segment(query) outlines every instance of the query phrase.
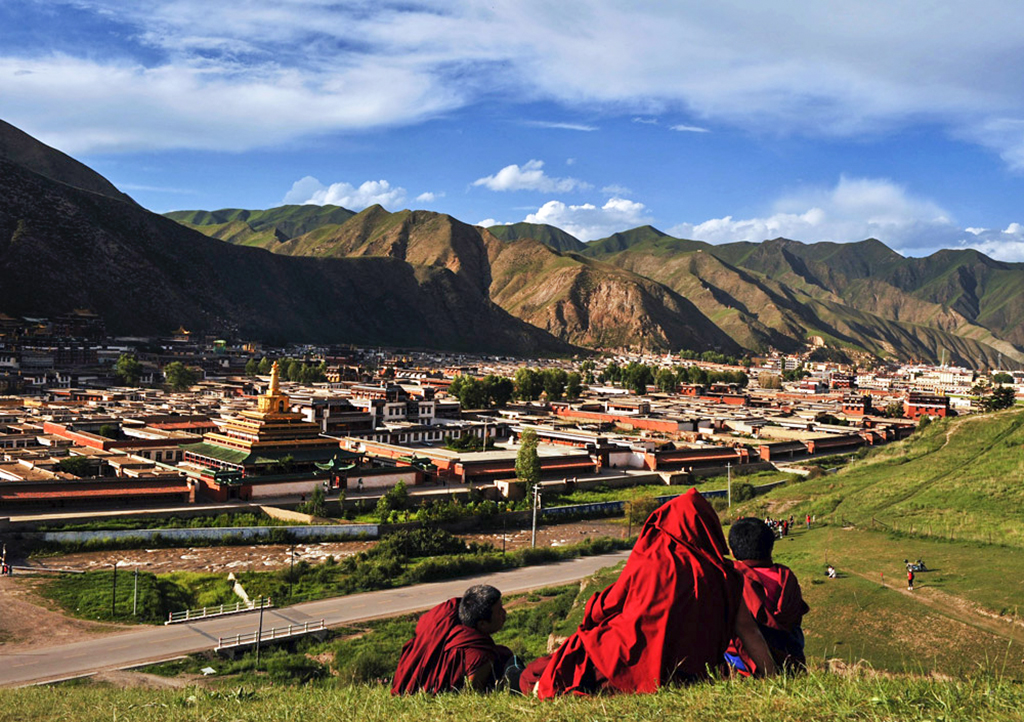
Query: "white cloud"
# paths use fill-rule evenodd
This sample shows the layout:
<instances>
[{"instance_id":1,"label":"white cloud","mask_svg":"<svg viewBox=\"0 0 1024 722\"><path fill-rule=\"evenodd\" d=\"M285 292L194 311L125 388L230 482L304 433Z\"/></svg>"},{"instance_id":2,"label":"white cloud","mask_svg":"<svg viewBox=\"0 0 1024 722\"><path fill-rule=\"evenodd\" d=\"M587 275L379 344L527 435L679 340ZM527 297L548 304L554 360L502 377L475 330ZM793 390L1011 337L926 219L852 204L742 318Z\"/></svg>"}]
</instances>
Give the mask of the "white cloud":
<instances>
[{"instance_id":1,"label":"white cloud","mask_svg":"<svg viewBox=\"0 0 1024 722\"><path fill-rule=\"evenodd\" d=\"M484 227L486 228L498 225L510 225L509 223L502 224L492 218L489 218L482 220L474 225Z\"/></svg>"},{"instance_id":2,"label":"white cloud","mask_svg":"<svg viewBox=\"0 0 1024 722\"><path fill-rule=\"evenodd\" d=\"M436 199L445 197L445 192L423 192L416 197L416 202L427 203L433 202Z\"/></svg>"},{"instance_id":3,"label":"white cloud","mask_svg":"<svg viewBox=\"0 0 1024 722\"><path fill-rule=\"evenodd\" d=\"M660 121L656 118L651 118L638 116L631 119L633 123L653 125L658 125Z\"/></svg>"},{"instance_id":4,"label":"white cloud","mask_svg":"<svg viewBox=\"0 0 1024 722\"><path fill-rule=\"evenodd\" d=\"M525 125L537 127L553 129L570 130L585 132L591 132L599 130L599 128L591 125L562 122L536 121L526 121Z\"/></svg>"},{"instance_id":5,"label":"white cloud","mask_svg":"<svg viewBox=\"0 0 1024 722\"><path fill-rule=\"evenodd\" d=\"M627 187L616 184L611 184L601 188L601 192L606 195L613 196L619 196L632 195L633 191Z\"/></svg>"},{"instance_id":6,"label":"white cloud","mask_svg":"<svg viewBox=\"0 0 1024 722\"><path fill-rule=\"evenodd\" d=\"M617 197L609 200L600 208L592 204L570 205L554 200L547 202L534 213L529 214L524 220L530 223L540 223L556 226L582 240L587 241L607 236L613 233L649 223L651 219L647 214L644 204Z\"/></svg>"},{"instance_id":7,"label":"white cloud","mask_svg":"<svg viewBox=\"0 0 1024 722\"><path fill-rule=\"evenodd\" d=\"M515 164L504 167L495 174L478 179L473 182L472 186L483 186L494 191L511 191L526 190L546 192L567 192L577 190L584 190L590 188L590 184L571 177L561 178L555 178L546 175L543 170L544 162L537 160L531 160L521 166Z\"/></svg>"},{"instance_id":8,"label":"white cloud","mask_svg":"<svg viewBox=\"0 0 1024 722\"><path fill-rule=\"evenodd\" d=\"M876 238L905 255L927 255L942 247L972 247L1001 260L1024 260L1024 227L1014 223L1004 231L959 227L945 210L930 200L914 196L901 186L888 180L842 177L834 187L814 189L783 196L774 203L771 212L765 216L743 219L727 216L696 223L683 223L667 230L672 235L715 243L758 241L779 237L808 242L826 241L844 243Z\"/></svg>"},{"instance_id":9,"label":"white cloud","mask_svg":"<svg viewBox=\"0 0 1024 722\"><path fill-rule=\"evenodd\" d=\"M907 126L923 119L997 150L1012 167L1024 168L1024 94L1020 94L1020 68L1024 63L1017 0L985 0L943 4L941 12L922 12L920 1L901 0L845 6L838 21L833 7L815 0L782 0L765 7L739 3L639 3L529 0L490 4L472 0L416 0L408 3L248 0L243 13L236 4L193 0L66 0L78 10L116 19L132 42L113 47L105 35L77 55L44 57L36 47L20 51L8 41L0 52L0 95L5 119L69 151L183 148L241 149L276 145L311 134L412 123L498 96L530 102L553 100L569 107L630 113L643 121L660 112L684 112L699 122L714 120L759 132L854 135ZM636 38L643 38L644 52L636 52Z\"/></svg>"},{"instance_id":10,"label":"white cloud","mask_svg":"<svg viewBox=\"0 0 1024 722\"><path fill-rule=\"evenodd\" d=\"M980 228L964 229L973 236L962 239L958 245L963 248L973 248L995 259L1009 262L1024 263L1024 225L1013 221L1003 231Z\"/></svg>"},{"instance_id":11,"label":"white cloud","mask_svg":"<svg viewBox=\"0 0 1024 722\"><path fill-rule=\"evenodd\" d=\"M327 187L314 177L306 176L293 184L292 188L284 197L284 204L338 205L351 210L360 211L372 205L378 204L390 210L396 210L405 202L406 190L400 187L393 187L387 180L367 181L356 187L344 182L334 183Z\"/></svg>"},{"instance_id":12,"label":"white cloud","mask_svg":"<svg viewBox=\"0 0 1024 722\"><path fill-rule=\"evenodd\" d=\"M669 128L674 131L682 132L705 133L711 132L706 128L689 125L674 125Z\"/></svg>"},{"instance_id":13,"label":"white cloud","mask_svg":"<svg viewBox=\"0 0 1024 722\"><path fill-rule=\"evenodd\" d=\"M149 68L130 63L112 63L62 56L32 60L0 59L0 96L3 100L5 119L45 142L70 153L110 152L186 148L238 151L284 143L296 137L330 131L414 122L436 115L462 102L428 76L398 65L342 69L327 74L272 67L234 71L230 66L212 67L168 64ZM29 75L15 72L27 65L31 67Z\"/></svg>"}]
</instances>

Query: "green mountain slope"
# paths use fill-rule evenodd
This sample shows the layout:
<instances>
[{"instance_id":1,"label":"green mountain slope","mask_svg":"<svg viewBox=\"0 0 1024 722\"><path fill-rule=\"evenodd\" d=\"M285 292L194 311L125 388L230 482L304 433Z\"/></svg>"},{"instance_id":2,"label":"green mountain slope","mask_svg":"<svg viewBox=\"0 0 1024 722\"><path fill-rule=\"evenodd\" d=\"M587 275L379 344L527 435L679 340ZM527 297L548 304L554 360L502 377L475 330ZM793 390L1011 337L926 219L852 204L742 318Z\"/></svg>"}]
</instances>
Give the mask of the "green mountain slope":
<instances>
[{"instance_id":1,"label":"green mountain slope","mask_svg":"<svg viewBox=\"0 0 1024 722\"><path fill-rule=\"evenodd\" d=\"M587 245L570 234L554 226L521 222L513 224L493 226L486 228L494 236L504 241L531 239L538 241L555 250L565 252L582 252L586 250Z\"/></svg>"},{"instance_id":2,"label":"green mountain slope","mask_svg":"<svg viewBox=\"0 0 1024 722\"><path fill-rule=\"evenodd\" d=\"M264 210L224 209L213 211L194 210L169 212L163 215L212 237L236 244L254 246L274 250L276 245L325 225L344 223L355 213L339 206L287 205Z\"/></svg>"}]
</instances>

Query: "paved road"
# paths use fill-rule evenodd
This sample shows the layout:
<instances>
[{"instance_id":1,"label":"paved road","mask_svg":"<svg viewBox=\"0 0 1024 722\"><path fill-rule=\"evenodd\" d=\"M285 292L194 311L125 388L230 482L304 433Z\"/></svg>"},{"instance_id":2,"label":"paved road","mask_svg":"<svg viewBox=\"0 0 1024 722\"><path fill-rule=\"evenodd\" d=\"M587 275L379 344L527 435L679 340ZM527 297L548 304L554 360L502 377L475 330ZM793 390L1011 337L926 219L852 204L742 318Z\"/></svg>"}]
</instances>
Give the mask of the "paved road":
<instances>
[{"instance_id":1,"label":"paved road","mask_svg":"<svg viewBox=\"0 0 1024 722\"><path fill-rule=\"evenodd\" d=\"M0 654L0 686L16 686L87 675L104 669L119 668L160 661L217 647L218 637L256 631L258 613L246 613L187 624L144 628L77 643L10 654ZM616 564L629 556L628 550L616 553L506 571L475 577L353 595L305 603L286 608L269 610L264 613L264 634L269 628L325 620L328 627L375 618L393 616L425 609L454 596L459 596L472 584L491 584L507 594L572 582L590 575L599 569Z\"/></svg>"}]
</instances>

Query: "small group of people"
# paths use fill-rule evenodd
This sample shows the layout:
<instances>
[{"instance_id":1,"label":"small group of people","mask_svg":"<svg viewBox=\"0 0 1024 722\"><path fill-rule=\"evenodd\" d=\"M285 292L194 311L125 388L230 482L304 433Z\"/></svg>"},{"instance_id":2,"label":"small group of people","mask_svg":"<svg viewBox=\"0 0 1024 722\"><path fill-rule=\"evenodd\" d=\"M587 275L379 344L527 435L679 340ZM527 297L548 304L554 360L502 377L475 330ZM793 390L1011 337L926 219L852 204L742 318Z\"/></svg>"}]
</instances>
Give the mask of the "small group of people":
<instances>
[{"instance_id":1,"label":"small group of people","mask_svg":"<svg viewBox=\"0 0 1024 722\"><path fill-rule=\"evenodd\" d=\"M764 520L765 525L769 527L777 538L785 538L794 527L794 519L792 515L787 519L776 519L766 516Z\"/></svg>"},{"instance_id":2,"label":"small group of people","mask_svg":"<svg viewBox=\"0 0 1024 722\"><path fill-rule=\"evenodd\" d=\"M415 635L403 648L392 690L395 695L423 691L434 693L467 688L483 690L506 686L512 691L545 698L568 694L653 692L667 683L696 681L719 673L768 676L783 668L802 668L805 664L801 620L808 610L795 575L788 567L772 562L775 533L758 518L741 518L731 525L728 545L716 512L694 489L656 509L643 525L632 553L617 581L588 600L580 627L553 652L524 665L508 649L492 641L506 620L499 590L485 585L471 587L461 598L450 599L426 613L417 624Z\"/></svg>"}]
</instances>

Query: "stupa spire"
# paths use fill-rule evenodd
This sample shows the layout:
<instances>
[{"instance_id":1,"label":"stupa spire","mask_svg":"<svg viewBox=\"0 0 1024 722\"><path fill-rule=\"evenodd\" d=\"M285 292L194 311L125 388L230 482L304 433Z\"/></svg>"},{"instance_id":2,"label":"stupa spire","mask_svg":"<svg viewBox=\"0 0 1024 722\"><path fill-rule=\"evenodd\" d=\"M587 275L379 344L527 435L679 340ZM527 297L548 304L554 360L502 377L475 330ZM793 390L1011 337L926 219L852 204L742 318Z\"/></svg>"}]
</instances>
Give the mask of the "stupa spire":
<instances>
[{"instance_id":1,"label":"stupa spire","mask_svg":"<svg viewBox=\"0 0 1024 722\"><path fill-rule=\"evenodd\" d=\"M274 361L272 368L271 379L269 388L267 392L267 396L276 396L280 394L279 383L279 365L277 361Z\"/></svg>"}]
</instances>

